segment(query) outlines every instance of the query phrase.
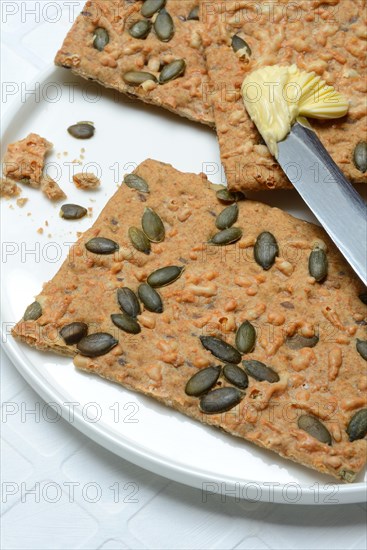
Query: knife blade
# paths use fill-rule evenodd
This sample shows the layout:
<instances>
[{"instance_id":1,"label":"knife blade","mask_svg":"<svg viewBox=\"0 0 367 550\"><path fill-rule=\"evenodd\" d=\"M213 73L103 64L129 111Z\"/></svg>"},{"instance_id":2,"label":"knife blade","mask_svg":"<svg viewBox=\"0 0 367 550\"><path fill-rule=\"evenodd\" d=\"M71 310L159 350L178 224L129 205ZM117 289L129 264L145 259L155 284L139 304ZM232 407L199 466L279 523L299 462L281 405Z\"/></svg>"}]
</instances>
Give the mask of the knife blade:
<instances>
[{"instance_id":1,"label":"knife blade","mask_svg":"<svg viewBox=\"0 0 367 550\"><path fill-rule=\"evenodd\" d=\"M318 138L316 134L306 119L299 118L286 138L278 144L278 161L284 172L351 266L363 281L367 286L367 207L361 197L340 170Z\"/></svg>"}]
</instances>

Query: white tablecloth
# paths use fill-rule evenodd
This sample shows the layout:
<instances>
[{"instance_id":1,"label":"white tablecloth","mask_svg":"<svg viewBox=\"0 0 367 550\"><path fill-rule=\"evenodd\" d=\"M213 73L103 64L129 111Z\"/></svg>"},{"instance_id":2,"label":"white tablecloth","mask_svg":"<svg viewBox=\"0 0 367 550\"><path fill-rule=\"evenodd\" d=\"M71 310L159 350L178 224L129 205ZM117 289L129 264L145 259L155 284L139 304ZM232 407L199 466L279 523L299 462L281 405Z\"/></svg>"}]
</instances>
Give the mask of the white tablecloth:
<instances>
[{"instance_id":1,"label":"white tablecloth","mask_svg":"<svg viewBox=\"0 0 367 550\"><path fill-rule=\"evenodd\" d=\"M2 520L1 545L3 549L121 549L284 549L366 549L366 505L314 506L277 505L255 502L237 502L214 495L204 499L201 491L180 485L141 469L119 458L90 441L62 419L52 423L43 413L44 402L25 382L3 353L1 369L2 400L7 412L2 418L1 444L2 458ZM49 65L67 30L80 9L81 3L76 1L1 1L3 106L4 112L40 70Z\"/></svg>"}]
</instances>

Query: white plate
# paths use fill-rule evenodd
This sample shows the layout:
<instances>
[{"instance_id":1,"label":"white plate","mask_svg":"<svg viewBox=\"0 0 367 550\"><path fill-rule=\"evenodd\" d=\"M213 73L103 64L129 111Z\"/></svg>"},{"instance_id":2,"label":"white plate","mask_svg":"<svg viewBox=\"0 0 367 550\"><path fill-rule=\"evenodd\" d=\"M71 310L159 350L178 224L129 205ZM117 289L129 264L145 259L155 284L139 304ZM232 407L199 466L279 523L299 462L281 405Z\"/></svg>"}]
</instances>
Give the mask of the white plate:
<instances>
[{"instance_id":1,"label":"white plate","mask_svg":"<svg viewBox=\"0 0 367 550\"><path fill-rule=\"evenodd\" d=\"M28 95L26 101L14 106L3 126L3 155L6 144L25 137L31 130L54 142L54 151L48 160L50 174L56 177L68 195L68 201L93 207L93 219L87 218L75 223L62 220L58 217L59 206L53 205L37 191L25 188L22 194L30 199L24 208L10 207L11 201L2 201L2 324L5 349L17 368L36 391L82 432L108 449L138 465L169 478L204 490L203 499L207 498L205 491L221 492L225 497L248 498L271 502L313 504L332 504L364 501L366 488L362 475L355 484L343 485L250 444L200 424L145 397L76 370L70 359L37 352L14 341L8 333L10 328L21 316L34 295L38 294L44 281L52 278L67 255L69 244L76 240L76 231L85 230L95 219L126 173L148 157L171 163L181 171L206 172L215 183L223 183L216 137L213 131L137 101L131 100L75 77L66 70L51 68L37 79L39 97ZM100 174L102 181L101 191L87 193L77 190L71 182L69 163L80 156L81 148L85 148L83 164L96 163L88 168ZM258 194L265 202L282 207L301 218L310 220L314 219L294 191ZM78 141L68 135L66 128L79 120L92 120L96 127L95 138L89 141ZM41 226L44 230L43 236L36 232Z\"/></svg>"}]
</instances>

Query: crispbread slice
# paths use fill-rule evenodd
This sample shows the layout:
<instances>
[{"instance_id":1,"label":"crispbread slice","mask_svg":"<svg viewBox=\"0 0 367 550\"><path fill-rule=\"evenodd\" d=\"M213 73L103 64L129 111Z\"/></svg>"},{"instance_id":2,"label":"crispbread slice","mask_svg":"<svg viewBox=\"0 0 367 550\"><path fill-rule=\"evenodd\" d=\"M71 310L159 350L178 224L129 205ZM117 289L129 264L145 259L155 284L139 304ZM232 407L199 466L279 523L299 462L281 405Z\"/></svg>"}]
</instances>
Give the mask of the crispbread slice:
<instances>
[{"instance_id":1,"label":"crispbread slice","mask_svg":"<svg viewBox=\"0 0 367 550\"><path fill-rule=\"evenodd\" d=\"M237 243L222 247L208 246L207 241L216 232L215 217L225 207L218 200L211 184L202 176L180 173L171 166L148 159L135 172L149 183L150 193L141 193L123 184L110 200L92 227L82 235L55 277L45 285L37 300L42 306L42 315L35 321L20 321L13 330L14 336L41 350L48 350L72 356L77 367L148 395L193 418L218 427L305 465L348 481L353 480L366 461L366 439L350 442L345 429L353 414L366 405L366 363L356 351L356 338L365 339L365 328L362 322L367 309L357 296L362 290L361 284L321 228L297 219L280 210L257 202L240 201L237 226L242 228L243 236ZM214 335L234 345L236 328L248 319L258 331L254 350L242 358L261 361L276 370L280 378L277 383L259 382L251 378L242 402L227 413L206 415L199 411L199 398L186 396L185 386L189 378L200 369L220 363L201 344L199 336ZM182 276L172 284L158 289L164 304L163 314L151 313L145 309L137 317L142 329L140 334L130 335L116 329L109 315L120 312L117 300L117 289L127 286L135 291L151 272L168 265L186 266ZM88 323L89 333L106 332L118 339L118 345L104 356L93 359L78 354L75 346L67 346L59 334L60 328L75 321ZM140 227L145 207L155 210L164 222L166 235L162 243L152 243L152 252L147 255L132 248L127 234L130 227ZM271 231L278 243L279 253L274 265L266 272L254 260L254 242L262 231ZM297 418L302 414L312 414L320 419L332 435L332 446L320 442L297 427ZM318 284L308 271L308 257L315 243L327 250L329 273L324 282ZM97 235L119 243L119 250L112 255L101 256L87 252L84 244ZM295 333L307 337L317 334L320 339L314 348L294 349L287 339ZM228 385L222 377L219 384Z\"/></svg>"},{"instance_id":2,"label":"crispbread slice","mask_svg":"<svg viewBox=\"0 0 367 550\"><path fill-rule=\"evenodd\" d=\"M245 110L240 92L242 82L248 73L263 66L279 64L288 65L295 63L300 69L315 72L350 100L349 115L342 119L326 121L310 121L324 145L347 177L354 182L367 183L365 161L358 170L353 160L356 144L367 140L367 114L365 101L366 85L366 0L334 0L328 3L317 0L303 0L291 3L286 0L273 0L269 2L205 0L201 0L201 21L204 28L203 35L208 72L211 83L207 93L213 106L222 159L229 187L233 190L256 190L287 188L292 186L269 151ZM233 51L231 44L233 35L238 35L246 41L251 50L251 55L241 57ZM310 167L317 177L317 167Z\"/></svg>"},{"instance_id":3,"label":"crispbread slice","mask_svg":"<svg viewBox=\"0 0 367 550\"><path fill-rule=\"evenodd\" d=\"M199 3L194 0L167 0L165 8L174 20L175 31L173 37L167 42L160 41L152 28L146 39L133 38L128 31L133 23L143 18L140 12L143 2L139 1L133 2L121 0L94 0L87 2L83 10L74 23L55 59L56 64L70 69L75 73L85 78L95 80L106 87L115 89L149 103L163 107L189 119L213 126L214 122L211 105L203 100L203 84L207 79L200 34L200 21L188 19L190 11ZM177 59L186 59L186 69L183 76L161 85L133 86L127 85L123 79L123 74L132 70L149 72L158 77L162 66ZM108 30L110 41L103 51L99 51L93 47L93 39L96 28L103 28Z\"/></svg>"}]
</instances>

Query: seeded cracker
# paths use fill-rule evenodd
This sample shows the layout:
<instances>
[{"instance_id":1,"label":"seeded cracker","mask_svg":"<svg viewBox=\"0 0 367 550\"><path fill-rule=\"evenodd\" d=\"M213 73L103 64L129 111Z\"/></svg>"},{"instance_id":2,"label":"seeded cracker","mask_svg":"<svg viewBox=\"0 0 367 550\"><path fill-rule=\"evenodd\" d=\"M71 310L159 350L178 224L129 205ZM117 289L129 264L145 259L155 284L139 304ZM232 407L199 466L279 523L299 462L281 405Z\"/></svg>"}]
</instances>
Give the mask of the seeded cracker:
<instances>
[{"instance_id":1,"label":"seeded cracker","mask_svg":"<svg viewBox=\"0 0 367 550\"><path fill-rule=\"evenodd\" d=\"M367 56L366 39L366 0L335 0L328 2L321 0L302 0L295 2L276 0L272 2L201 0L200 18L204 28L203 41L208 71L211 82L208 93L213 106L222 159L230 189L235 190L251 189L255 190L286 188L291 186L278 164L269 152L256 128L245 111L240 91L244 77L250 72L263 66L296 64L301 70L313 71L347 98L350 103L348 115L340 120L320 121L310 120L322 143L347 177L354 182L367 183L367 115L365 98L367 81L365 77Z\"/></svg>"},{"instance_id":2,"label":"seeded cracker","mask_svg":"<svg viewBox=\"0 0 367 550\"><path fill-rule=\"evenodd\" d=\"M356 348L357 340L366 340L365 325L366 307L358 297L363 290L360 283L322 229L258 202L239 201L236 226L242 229L242 239L225 247L206 244L217 231L216 218L225 207L216 197L215 187L200 176L181 173L163 163L147 160L134 172L146 182L145 193L123 184L108 203L93 226L81 236L59 271L27 310L26 319L19 322L13 332L14 336L39 349L73 356L77 367L153 397L191 417L272 450L290 459L347 481L352 481L365 464L367 439L350 440L346 430L353 416L366 407L366 362ZM150 243L151 253L138 252L129 241L129 227L140 228L146 208L154 211L164 223L164 240ZM308 259L316 243L326 251L328 262L327 277L319 284L309 274ZM208 377L203 368L234 362L242 371L228 367L211 393L200 396L204 384L216 384L216 371ZM254 260L254 243L270 242L269 230L278 247L277 256L263 249ZM361 413L350 429L355 436L361 433L365 416ZM60 334L60 330L75 337L79 343L67 345ZM193 382L185 389L192 376L203 371L205 380ZM88 335L80 340L81 323L88 325ZM233 408L227 413L215 414L224 404ZM74 335L72 323L78 323Z\"/></svg>"},{"instance_id":3,"label":"seeded cracker","mask_svg":"<svg viewBox=\"0 0 367 550\"><path fill-rule=\"evenodd\" d=\"M96 0L87 2L66 38L55 59L56 64L70 69L75 73L85 78L92 79L109 88L114 89L152 104L158 105L185 117L205 124L214 125L211 107L203 99L203 84L207 79L200 35L200 22L195 19L186 20L194 5L198 5L198 0L168 0L161 3L165 10L156 23L157 13L146 12L146 18L141 13L144 3L140 1L133 2L120 0ZM178 78L172 79L172 68L168 69L169 64L178 61L185 63ZM165 78L165 83L158 83L163 70L163 75L170 71L170 79ZM163 34L168 25L166 11L173 25L170 32Z\"/></svg>"}]
</instances>

